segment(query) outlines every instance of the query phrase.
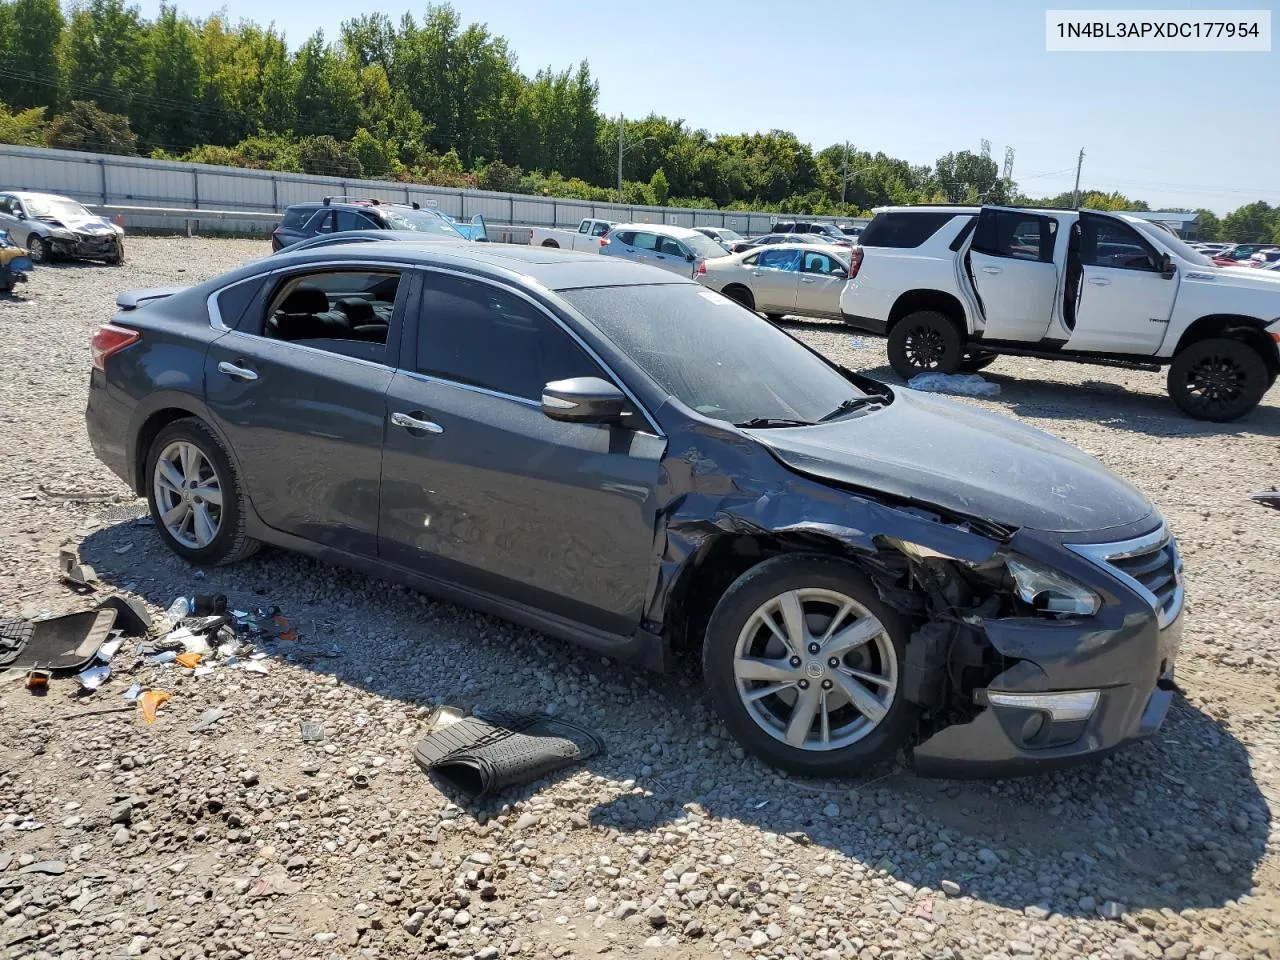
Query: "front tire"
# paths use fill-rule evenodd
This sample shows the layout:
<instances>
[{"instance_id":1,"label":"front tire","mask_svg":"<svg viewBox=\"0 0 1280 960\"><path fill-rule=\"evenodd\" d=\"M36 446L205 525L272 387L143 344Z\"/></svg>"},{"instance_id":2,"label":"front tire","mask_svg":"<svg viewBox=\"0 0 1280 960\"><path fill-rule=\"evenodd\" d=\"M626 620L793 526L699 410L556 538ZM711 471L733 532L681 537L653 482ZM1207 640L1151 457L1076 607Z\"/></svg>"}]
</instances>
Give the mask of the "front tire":
<instances>
[{"instance_id":1,"label":"front tire","mask_svg":"<svg viewBox=\"0 0 1280 960\"><path fill-rule=\"evenodd\" d=\"M889 333L887 351L890 364L894 371L906 381L918 374L927 372L956 373L964 358L962 338L954 323L943 313L931 310L912 312L897 322Z\"/></svg>"},{"instance_id":2,"label":"front tire","mask_svg":"<svg viewBox=\"0 0 1280 960\"><path fill-rule=\"evenodd\" d=\"M770 559L743 574L728 589L715 608L705 635L703 654L704 681L712 704L732 735L748 751L772 766L804 776L844 776L861 772L899 751L915 727L917 711L902 692L906 629L899 615L880 600L875 590L856 568L842 560L818 555L790 554Z\"/></svg>"},{"instance_id":3,"label":"front tire","mask_svg":"<svg viewBox=\"0 0 1280 960\"><path fill-rule=\"evenodd\" d=\"M1193 343L1175 356L1167 376L1167 386L1170 397L1178 408L1192 418L1216 422L1227 422L1239 418L1257 406L1271 383L1272 377L1262 356L1246 342L1230 338L1211 338Z\"/></svg>"},{"instance_id":4,"label":"front tire","mask_svg":"<svg viewBox=\"0 0 1280 960\"><path fill-rule=\"evenodd\" d=\"M151 516L162 539L172 551L196 566L230 564L255 553L261 544L245 535L246 502L238 473L224 445L208 425L196 418L182 418L162 428L152 443L146 462L147 493Z\"/></svg>"},{"instance_id":5,"label":"front tire","mask_svg":"<svg viewBox=\"0 0 1280 960\"><path fill-rule=\"evenodd\" d=\"M28 238L26 244L32 262L38 264L50 263L53 258L52 247L49 241L36 234L31 234Z\"/></svg>"}]
</instances>

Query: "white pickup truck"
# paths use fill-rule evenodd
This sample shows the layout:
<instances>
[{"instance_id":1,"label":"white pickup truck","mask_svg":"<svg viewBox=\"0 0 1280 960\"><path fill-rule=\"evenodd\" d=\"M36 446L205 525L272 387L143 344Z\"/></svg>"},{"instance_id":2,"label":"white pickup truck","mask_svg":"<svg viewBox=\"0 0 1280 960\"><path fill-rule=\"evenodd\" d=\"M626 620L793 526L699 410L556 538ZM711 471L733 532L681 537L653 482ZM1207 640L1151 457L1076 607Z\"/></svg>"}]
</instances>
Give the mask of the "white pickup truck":
<instances>
[{"instance_id":1,"label":"white pickup truck","mask_svg":"<svg viewBox=\"0 0 1280 960\"><path fill-rule=\"evenodd\" d=\"M1156 370L1168 366L1167 389L1176 406L1195 419L1231 421L1254 409L1280 373L1280 276L1267 271L1218 266L1161 226L1124 213L996 207L918 206L879 209L853 250L850 278L841 294L841 318L858 329L887 336L889 363L905 379L924 371L976 371L1005 354Z\"/></svg>"},{"instance_id":2,"label":"white pickup truck","mask_svg":"<svg viewBox=\"0 0 1280 960\"><path fill-rule=\"evenodd\" d=\"M570 249L587 252L597 252L601 246L600 239L615 225L614 221L589 218L585 218L580 223L576 231L535 227L531 229L529 243L535 246Z\"/></svg>"}]
</instances>

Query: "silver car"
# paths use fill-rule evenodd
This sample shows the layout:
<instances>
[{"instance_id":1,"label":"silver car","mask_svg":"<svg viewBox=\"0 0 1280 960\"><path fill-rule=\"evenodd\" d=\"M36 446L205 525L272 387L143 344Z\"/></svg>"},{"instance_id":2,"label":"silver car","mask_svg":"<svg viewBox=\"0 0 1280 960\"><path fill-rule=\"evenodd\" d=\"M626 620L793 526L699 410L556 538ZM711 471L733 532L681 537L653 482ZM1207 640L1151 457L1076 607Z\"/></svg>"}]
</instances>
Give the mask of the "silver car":
<instances>
[{"instance_id":1,"label":"silver car","mask_svg":"<svg viewBox=\"0 0 1280 960\"><path fill-rule=\"evenodd\" d=\"M105 218L95 215L78 201L58 195L29 192L0 192L0 230L7 230L11 239L28 249L32 261L38 263L48 262L59 257L98 259L115 265L124 261L124 229Z\"/></svg>"},{"instance_id":2,"label":"silver car","mask_svg":"<svg viewBox=\"0 0 1280 960\"><path fill-rule=\"evenodd\" d=\"M696 277L698 281L751 309L763 313L772 321L786 314L835 319L840 319L840 296L849 274L850 265L842 248L823 244L788 243L768 246L733 255L708 264L705 271Z\"/></svg>"},{"instance_id":3,"label":"silver car","mask_svg":"<svg viewBox=\"0 0 1280 960\"><path fill-rule=\"evenodd\" d=\"M615 256L665 269L695 279L706 270L708 264L729 255L721 245L693 229L655 224L621 224L614 227L601 241L600 255Z\"/></svg>"}]
</instances>

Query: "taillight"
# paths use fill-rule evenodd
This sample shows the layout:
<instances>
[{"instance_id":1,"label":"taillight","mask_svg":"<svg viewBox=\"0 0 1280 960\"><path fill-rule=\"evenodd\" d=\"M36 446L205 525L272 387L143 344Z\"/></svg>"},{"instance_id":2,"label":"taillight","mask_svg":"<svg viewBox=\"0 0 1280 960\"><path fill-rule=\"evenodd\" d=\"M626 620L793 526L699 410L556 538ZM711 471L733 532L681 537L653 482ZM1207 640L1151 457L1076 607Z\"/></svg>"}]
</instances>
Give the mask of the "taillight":
<instances>
[{"instance_id":1,"label":"taillight","mask_svg":"<svg viewBox=\"0 0 1280 960\"><path fill-rule=\"evenodd\" d=\"M706 263L705 259L699 259L697 263L696 272L698 274L706 274L707 271L706 267Z\"/></svg>"},{"instance_id":2,"label":"taillight","mask_svg":"<svg viewBox=\"0 0 1280 960\"><path fill-rule=\"evenodd\" d=\"M599 242L601 248L608 246L610 243L610 241L606 236L601 236Z\"/></svg>"},{"instance_id":3,"label":"taillight","mask_svg":"<svg viewBox=\"0 0 1280 960\"><path fill-rule=\"evenodd\" d=\"M109 323L97 327L92 336L92 364L95 369L104 370L107 358L139 340L141 336L139 331Z\"/></svg>"},{"instance_id":4,"label":"taillight","mask_svg":"<svg viewBox=\"0 0 1280 960\"><path fill-rule=\"evenodd\" d=\"M864 250L860 245L856 245L850 249L850 264L849 279L856 279L864 257Z\"/></svg>"}]
</instances>

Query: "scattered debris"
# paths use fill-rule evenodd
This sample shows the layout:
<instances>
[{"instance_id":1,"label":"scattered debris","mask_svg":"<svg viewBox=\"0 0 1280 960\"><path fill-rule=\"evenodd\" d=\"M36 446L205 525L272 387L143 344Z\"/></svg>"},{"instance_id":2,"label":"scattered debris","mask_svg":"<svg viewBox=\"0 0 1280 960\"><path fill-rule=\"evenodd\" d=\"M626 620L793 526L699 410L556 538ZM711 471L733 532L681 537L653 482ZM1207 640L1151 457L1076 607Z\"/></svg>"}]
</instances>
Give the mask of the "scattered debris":
<instances>
[{"instance_id":1,"label":"scattered debris","mask_svg":"<svg viewBox=\"0 0 1280 960\"><path fill-rule=\"evenodd\" d=\"M80 592L85 593L96 591L98 578L92 566L80 563L78 555L73 547L63 546L59 551L59 569L63 581Z\"/></svg>"},{"instance_id":2,"label":"scattered debris","mask_svg":"<svg viewBox=\"0 0 1280 960\"><path fill-rule=\"evenodd\" d=\"M154 723L156 719L159 706L168 701L172 697L169 693L157 690L148 690L139 695L138 702L144 721L149 724Z\"/></svg>"},{"instance_id":3,"label":"scattered debris","mask_svg":"<svg viewBox=\"0 0 1280 960\"><path fill-rule=\"evenodd\" d=\"M429 732L414 747L414 758L424 771L435 774L471 800L478 799L497 791L524 783L598 754L603 748L603 743L595 734L577 725L542 714L523 715L494 712L486 717L464 716L456 708L438 707L428 718Z\"/></svg>"},{"instance_id":4,"label":"scattered debris","mask_svg":"<svg viewBox=\"0 0 1280 960\"><path fill-rule=\"evenodd\" d=\"M41 874L57 876L66 872L66 865L63 861L57 860L52 860L32 863L19 869L19 874Z\"/></svg>"},{"instance_id":5,"label":"scattered debris","mask_svg":"<svg viewBox=\"0 0 1280 960\"><path fill-rule=\"evenodd\" d=\"M151 624L151 618L146 606L140 599L118 595L114 595L104 599L99 605L99 609L112 609L116 611L114 627L128 637L145 637L149 635Z\"/></svg>"},{"instance_id":6,"label":"scattered debris","mask_svg":"<svg viewBox=\"0 0 1280 960\"><path fill-rule=\"evenodd\" d=\"M133 683L122 695L126 700L137 701L143 693L143 687L138 683Z\"/></svg>"},{"instance_id":7,"label":"scattered debris","mask_svg":"<svg viewBox=\"0 0 1280 960\"><path fill-rule=\"evenodd\" d=\"M925 392L947 393L971 396L998 396L1001 391L999 384L988 381L978 374L949 374L935 373L919 373L906 383L909 388Z\"/></svg>"},{"instance_id":8,"label":"scattered debris","mask_svg":"<svg viewBox=\"0 0 1280 960\"><path fill-rule=\"evenodd\" d=\"M219 720L228 715L229 711L221 707L217 707L204 711L198 722L188 727L188 732L195 733L202 732L212 728Z\"/></svg>"},{"instance_id":9,"label":"scattered debris","mask_svg":"<svg viewBox=\"0 0 1280 960\"><path fill-rule=\"evenodd\" d=\"M48 671L33 669L27 673L25 683L25 688L35 693L42 694L47 691L51 675Z\"/></svg>"},{"instance_id":10,"label":"scattered debris","mask_svg":"<svg viewBox=\"0 0 1280 960\"><path fill-rule=\"evenodd\" d=\"M109 640L100 647L96 655L97 659L105 663L110 661L120 649L124 642L122 637L117 636L113 639Z\"/></svg>"},{"instance_id":11,"label":"scattered debris","mask_svg":"<svg viewBox=\"0 0 1280 960\"><path fill-rule=\"evenodd\" d=\"M77 679L84 690L95 691L111 676L111 668L105 664L101 664L84 669L77 675Z\"/></svg>"},{"instance_id":12,"label":"scattered debris","mask_svg":"<svg viewBox=\"0 0 1280 960\"><path fill-rule=\"evenodd\" d=\"M1273 487L1269 490L1260 492L1252 495L1251 499L1261 505L1276 509L1280 509L1280 487Z\"/></svg>"},{"instance_id":13,"label":"scattered debris","mask_svg":"<svg viewBox=\"0 0 1280 960\"><path fill-rule=\"evenodd\" d=\"M301 729L301 738L303 742L320 742L324 740L325 736L324 728L321 723L312 721L302 721L300 725Z\"/></svg>"},{"instance_id":14,"label":"scattered debris","mask_svg":"<svg viewBox=\"0 0 1280 960\"><path fill-rule=\"evenodd\" d=\"M114 622L115 613L114 609L101 609L75 613L39 620L17 622L29 625L29 636L19 652L5 663L0 660L0 665L27 670L35 669L56 672L78 672L90 664L108 638ZM0 621L15 630L14 621Z\"/></svg>"},{"instance_id":15,"label":"scattered debris","mask_svg":"<svg viewBox=\"0 0 1280 960\"><path fill-rule=\"evenodd\" d=\"M189 651L175 656L175 661L178 665L186 668L193 669L199 665L203 658L202 654L195 652Z\"/></svg>"}]
</instances>

